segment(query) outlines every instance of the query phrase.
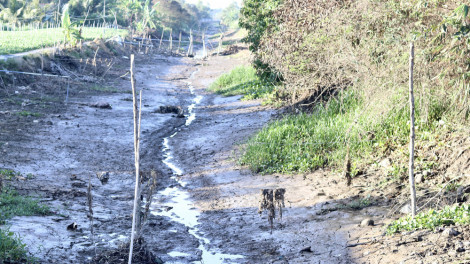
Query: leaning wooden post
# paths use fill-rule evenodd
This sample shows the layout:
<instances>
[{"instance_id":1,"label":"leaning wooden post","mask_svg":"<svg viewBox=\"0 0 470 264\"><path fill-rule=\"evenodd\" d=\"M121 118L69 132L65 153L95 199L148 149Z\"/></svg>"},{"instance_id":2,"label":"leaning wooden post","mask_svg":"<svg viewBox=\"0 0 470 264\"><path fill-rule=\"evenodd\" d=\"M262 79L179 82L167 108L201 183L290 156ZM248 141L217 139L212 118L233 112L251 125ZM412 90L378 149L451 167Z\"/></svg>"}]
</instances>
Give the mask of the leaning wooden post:
<instances>
[{"instance_id":1,"label":"leaning wooden post","mask_svg":"<svg viewBox=\"0 0 470 264\"><path fill-rule=\"evenodd\" d=\"M220 38L219 39L219 43L218 47L217 56L219 56L222 46L224 34L225 33L221 34Z\"/></svg>"},{"instance_id":2,"label":"leaning wooden post","mask_svg":"<svg viewBox=\"0 0 470 264\"><path fill-rule=\"evenodd\" d=\"M169 45L169 49L171 55L172 52L172 29L170 29Z\"/></svg>"},{"instance_id":3,"label":"leaning wooden post","mask_svg":"<svg viewBox=\"0 0 470 264\"><path fill-rule=\"evenodd\" d=\"M180 31L179 37L178 48L178 55L180 53L181 41L182 36L182 32Z\"/></svg>"},{"instance_id":4,"label":"leaning wooden post","mask_svg":"<svg viewBox=\"0 0 470 264\"><path fill-rule=\"evenodd\" d=\"M131 81L133 100L133 109L134 131L134 137L135 171L135 181L134 199L134 203L131 234L129 254L128 264L132 263L133 248L134 244L135 233L137 233L138 223L140 219L140 159L140 128L141 108L142 107L138 108L137 103L134 70L134 54L131 54L130 61L131 66L130 69L131 77ZM140 93L140 106L141 106L142 96L142 90Z\"/></svg>"},{"instance_id":5,"label":"leaning wooden post","mask_svg":"<svg viewBox=\"0 0 470 264\"><path fill-rule=\"evenodd\" d=\"M413 78L414 56L414 43L410 43L410 51L409 85L410 112L410 144L409 149L410 153L409 162L409 177L411 200L411 209L412 217L416 216L416 195L414 173L414 142L415 138L414 117L415 107L414 103L413 84Z\"/></svg>"},{"instance_id":6,"label":"leaning wooden post","mask_svg":"<svg viewBox=\"0 0 470 264\"><path fill-rule=\"evenodd\" d=\"M162 28L162 33L159 45L159 51L161 48L162 43L163 39L164 33L164 28Z\"/></svg>"},{"instance_id":7,"label":"leaning wooden post","mask_svg":"<svg viewBox=\"0 0 470 264\"><path fill-rule=\"evenodd\" d=\"M203 51L202 55L204 59L207 55L205 41L205 32L203 32L202 37L203 47Z\"/></svg>"},{"instance_id":8,"label":"leaning wooden post","mask_svg":"<svg viewBox=\"0 0 470 264\"><path fill-rule=\"evenodd\" d=\"M190 29L189 45L188 49L187 56L191 56L192 54L192 48L193 42L192 29Z\"/></svg>"}]
</instances>

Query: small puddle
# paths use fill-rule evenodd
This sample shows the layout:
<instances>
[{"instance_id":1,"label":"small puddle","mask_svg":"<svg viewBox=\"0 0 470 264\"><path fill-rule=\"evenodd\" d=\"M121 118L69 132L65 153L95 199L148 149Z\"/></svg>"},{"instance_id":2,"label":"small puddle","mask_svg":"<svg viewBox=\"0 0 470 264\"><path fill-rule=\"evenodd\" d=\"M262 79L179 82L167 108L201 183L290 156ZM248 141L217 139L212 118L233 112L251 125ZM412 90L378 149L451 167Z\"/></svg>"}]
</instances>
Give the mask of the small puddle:
<instances>
[{"instance_id":1,"label":"small puddle","mask_svg":"<svg viewBox=\"0 0 470 264\"><path fill-rule=\"evenodd\" d=\"M159 192L159 195L170 198L168 202L157 205L160 207L173 208L170 210L157 210L153 209L151 213L158 216L164 216L168 217L173 221L184 225L188 228L188 232L199 241L198 249L202 251L201 260L192 263L209 263L214 264L231 263L232 260L245 258L241 255L224 254L219 252L212 252L207 249L206 245L210 244L210 240L202 235L204 234L198 230L200 212L194 206L190 198L190 194L184 188L187 184L179 178L183 175L183 170L175 164L170 145L171 139L179 133L176 132L170 136L163 139L163 153L164 158L163 163L167 165L173 172L172 178L178 185L169 187ZM190 93L195 96L188 108L188 113L185 125L188 126L196 119L196 114L194 110L197 105L201 103L203 96L195 94L195 88L188 82ZM173 251L167 254L172 257L188 257L192 255L183 252ZM191 73L191 79L197 71ZM155 205L159 202L155 201L151 204Z\"/></svg>"}]
</instances>

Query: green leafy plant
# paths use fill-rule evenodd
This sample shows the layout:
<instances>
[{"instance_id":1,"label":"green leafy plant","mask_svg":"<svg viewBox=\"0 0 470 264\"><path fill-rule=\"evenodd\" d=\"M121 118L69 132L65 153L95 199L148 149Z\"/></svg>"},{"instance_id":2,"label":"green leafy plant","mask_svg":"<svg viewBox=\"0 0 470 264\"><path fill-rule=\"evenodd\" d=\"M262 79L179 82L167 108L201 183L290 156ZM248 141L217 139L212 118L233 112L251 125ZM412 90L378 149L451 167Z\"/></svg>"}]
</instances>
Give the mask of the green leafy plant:
<instances>
[{"instance_id":1,"label":"green leafy plant","mask_svg":"<svg viewBox=\"0 0 470 264\"><path fill-rule=\"evenodd\" d=\"M452 225L456 224L457 225L470 224L470 205L465 204L460 206L456 205L445 208L441 210L437 210L431 209L429 211L420 213L413 218L412 216L405 216L393 222L388 226L386 231L388 235L392 234L405 231L409 231L421 229L430 229L432 230L440 226Z\"/></svg>"},{"instance_id":2,"label":"green leafy plant","mask_svg":"<svg viewBox=\"0 0 470 264\"><path fill-rule=\"evenodd\" d=\"M22 242L20 237L7 229L0 228L0 263L33 263L36 259L32 258L26 249L26 244Z\"/></svg>"},{"instance_id":3,"label":"green leafy plant","mask_svg":"<svg viewBox=\"0 0 470 264\"><path fill-rule=\"evenodd\" d=\"M14 216L21 216L42 215L46 215L50 214L50 210L48 206L40 204L37 200L29 197L19 195L17 191L7 188L3 188L0 193L0 224L4 224L6 220Z\"/></svg>"}]
</instances>

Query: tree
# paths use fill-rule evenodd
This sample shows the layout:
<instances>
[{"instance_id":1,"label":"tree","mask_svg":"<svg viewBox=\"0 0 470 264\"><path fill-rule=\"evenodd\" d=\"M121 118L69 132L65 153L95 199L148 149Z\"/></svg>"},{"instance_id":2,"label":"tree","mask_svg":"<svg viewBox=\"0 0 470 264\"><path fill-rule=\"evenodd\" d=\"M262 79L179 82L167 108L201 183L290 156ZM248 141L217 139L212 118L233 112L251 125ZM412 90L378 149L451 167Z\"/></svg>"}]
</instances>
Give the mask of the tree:
<instances>
[{"instance_id":1,"label":"tree","mask_svg":"<svg viewBox=\"0 0 470 264\"><path fill-rule=\"evenodd\" d=\"M227 28L236 28L238 27L238 23L240 11L240 7L238 6L237 2L233 1L229 6L222 10L221 20L221 24Z\"/></svg>"},{"instance_id":2,"label":"tree","mask_svg":"<svg viewBox=\"0 0 470 264\"><path fill-rule=\"evenodd\" d=\"M272 81L277 80L279 76L273 73L267 64L264 64L260 59L256 52L258 51L261 39L268 28L275 28L276 24L276 21L273 17L273 13L281 3L281 0L244 0L240 13L239 23L240 27L245 28L248 32L247 36L242 40L245 42L250 44L249 49L256 55L253 63L259 74L262 78Z\"/></svg>"}]
</instances>

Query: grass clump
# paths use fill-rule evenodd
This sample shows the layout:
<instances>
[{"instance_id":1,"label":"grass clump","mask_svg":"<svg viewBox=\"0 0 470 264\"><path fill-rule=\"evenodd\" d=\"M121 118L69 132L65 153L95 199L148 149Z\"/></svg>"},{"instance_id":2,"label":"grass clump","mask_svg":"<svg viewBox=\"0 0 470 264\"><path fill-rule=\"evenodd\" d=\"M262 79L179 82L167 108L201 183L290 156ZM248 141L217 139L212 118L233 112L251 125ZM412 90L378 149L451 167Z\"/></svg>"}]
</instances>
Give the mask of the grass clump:
<instances>
[{"instance_id":1,"label":"grass clump","mask_svg":"<svg viewBox=\"0 0 470 264\"><path fill-rule=\"evenodd\" d=\"M409 110L407 105L391 110L381 118L374 118L365 111L364 101L360 95L353 91L340 92L336 97L331 97L328 102L315 104L310 114L302 113L295 115L289 115L279 120L274 121L264 128L253 137L248 140L244 153L240 160L242 165L248 165L253 171L263 173L288 173L307 172L322 167L329 166L338 167L343 165L349 143L353 174L358 173L358 166L367 164L371 158L386 152L391 148L405 144L408 140L409 126L408 122L409 118L408 114ZM437 120L421 123L417 134L431 132L436 128ZM422 115L417 111L416 116L418 121Z\"/></svg>"},{"instance_id":2,"label":"grass clump","mask_svg":"<svg viewBox=\"0 0 470 264\"><path fill-rule=\"evenodd\" d=\"M262 98L268 98L270 94L272 94L274 90L274 86L260 79L256 74L256 70L251 66L239 66L234 69L230 72L222 75L216 81L210 85L209 90L218 94L226 96L243 95L246 100Z\"/></svg>"},{"instance_id":3,"label":"grass clump","mask_svg":"<svg viewBox=\"0 0 470 264\"><path fill-rule=\"evenodd\" d=\"M393 222L388 226L386 231L389 235L400 232L407 231L411 231L421 229L430 229L432 230L440 226L455 225L470 224L470 205L464 204L460 206L457 205L445 207L445 208L441 210L437 210L431 209L427 212L420 213L414 217L408 215L397 220Z\"/></svg>"},{"instance_id":4,"label":"grass clump","mask_svg":"<svg viewBox=\"0 0 470 264\"><path fill-rule=\"evenodd\" d=\"M20 237L7 229L5 230L0 229L0 263L33 263L35 259L31 257L26 249L26 245L22 242Z\"/></svg>"},{"instance_id":5,"label":"grass clump","mask_svg":"<svg viewBox=\"0 0 470 264\"><path fill-rule=\"evenodd\" d=\"M38 201L30 197L23 196L19 195L17 191L5 188L0 192L0 224L5 224L6 220L11 218L14 216L23 216L42 215L46 215L50 214L50 209L48 206L40 204Z\"/></svg>"},{"instance_id":6,"label":"grass clump","mask_svg":"<svg viewBox=\"0 0 470 264\"><path fill-rule=\"evenodd\" d=\"M280 120L274 121L249 140L244 154L241 159L241 163L248 166L256 172L269 173L279 172L283 173L300 172L307 172L323 166L337 162L344 157L344 149L346 134L352 125L354 120L353 116L361 102L351 93L346 93L340 98L334 98L324 105L320 104L316 105L311 114L302 113L298 115L289 115ZM353 148L364 148L370 144L360 141L357 133L351 133Z\"/></svg>"},{"instance_id":7,"label":"grass clump","mask_svg":"<svg viewBox=\"0 0 470 264\"><path fill-rule=\"evenodd\" d=\"M23 110L25 111L21 111L17 113L19 115L25 117L30 117L28 116L36 117L40 117L41 115L42 114L28 111Z\"/></svg>"}]
</instances>

